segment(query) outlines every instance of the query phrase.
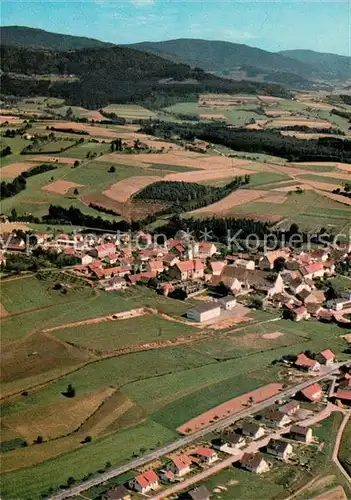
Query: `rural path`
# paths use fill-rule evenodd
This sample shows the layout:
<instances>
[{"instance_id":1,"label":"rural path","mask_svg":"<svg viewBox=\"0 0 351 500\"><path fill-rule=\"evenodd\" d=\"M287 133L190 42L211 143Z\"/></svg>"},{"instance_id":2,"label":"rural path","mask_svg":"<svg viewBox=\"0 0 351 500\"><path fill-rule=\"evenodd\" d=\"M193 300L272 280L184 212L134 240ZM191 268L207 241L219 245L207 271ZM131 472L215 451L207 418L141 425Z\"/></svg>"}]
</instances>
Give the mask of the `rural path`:
<instances>
[{"instance_id":1,"label":"rural path","mask_svg":"<svg viewBox=\"0 0 351 500\"><path fill-rule=\"evenodd\" d=\"M276 430L270 433L263 438L259 440L251 442L249 445L236 454L197 474L180 483L177 484L152 497L152 500L162 500L195 484L209 477L239 461L245 453L254 453L260 451L258 450L267 445L271 439L276 439L289 431L291 426L289 426ZM302 425L311 426L328 417L335 407L333 408L334 405L328 405L325 409L302 423Z\"/></svg>"},{"instance_id":2,"label":"rural path","mask_svg":"<svg viewBox=\"0 0 351 500\"><path fill-rule=\"evenodd\" d=\"M190 435L182 437L173 442L145 455L104 473L95 478L83 482L71 488L61 492L51 497L51 500L62 500L77 495L86 490L143 465L155 460L195 441L212 432L224 429L238 420L261 410L275 403L277 395L274 396L259 403L253 404L250 408L240 411ZM279 399L293 396L301 390L309 386L311 383L320 381L334 373L343 365L351 365L351 362L344 362L328 368L323 373L304 381L279 393Z\"/></svg>"},{"instance_id":3,"label":"rural path","mask_svg":"<svg viewBox=\"0 0 351 500\"><path fill-rule=\"evenodd\" d=\"M334 462L349 484L351 485L351 479L347 472L343 467L339 461L338 456L339 448L343 433L345 428L348 423L351 412L351 410L349 410L345 412L343 420L339 428L337 435L333 452L332 457L333 462Z\"/></svg>"}]
</instances>

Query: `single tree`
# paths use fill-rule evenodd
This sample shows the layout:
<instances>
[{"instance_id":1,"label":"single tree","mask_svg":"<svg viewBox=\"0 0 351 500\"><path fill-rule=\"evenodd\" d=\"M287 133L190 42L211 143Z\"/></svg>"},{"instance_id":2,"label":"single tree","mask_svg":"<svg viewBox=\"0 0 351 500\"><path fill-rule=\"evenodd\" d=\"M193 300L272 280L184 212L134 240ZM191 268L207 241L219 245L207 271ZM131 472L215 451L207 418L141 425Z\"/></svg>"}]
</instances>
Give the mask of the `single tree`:
<instances>
[{"instance_id":1,"label":"single tree","mask_svg":"<svg viewBox=\"0 0 351 500\"><path fill-rule=\"evenodd\" d=\"M108 171L110 173L115 173L116 171L116 170L115 166L111 166Z\"/></svg>"},{"instance_id":2,"label":"single tree","mask_svg":"<svg viewBox=\"0 0 351 500\"><path fill-rule=\"evenodd\" d=\"M79 162L77 159L74 163L74 167L78 167L79 166Z\"/></svg>"},{"instance_id":3,"label":"single tree","mask_svg":"<svg viewBox=\"0 0 351 500\"><path fill-rule=\"evenodd\" d=\"M77 188L75 188L73 193L75 196L79 195L79 192Z\"/></svg>"}]
</instances>

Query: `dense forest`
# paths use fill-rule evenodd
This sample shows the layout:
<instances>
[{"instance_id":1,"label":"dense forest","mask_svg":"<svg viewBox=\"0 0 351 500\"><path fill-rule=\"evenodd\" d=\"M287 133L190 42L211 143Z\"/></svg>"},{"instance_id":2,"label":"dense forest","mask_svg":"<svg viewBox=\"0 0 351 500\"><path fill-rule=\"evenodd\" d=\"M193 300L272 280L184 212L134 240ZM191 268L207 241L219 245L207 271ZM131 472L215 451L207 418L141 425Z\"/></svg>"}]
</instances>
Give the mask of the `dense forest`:
<instances>
[{"instance_id":1,"label":"dense forest","mask_svg":"<svg viewBox=\"0 0 351 500\"><path fill-rule=\"evenodd\" d=\"M237 177L229 183L221 187L217 187L195 183L180 181L160 181L150 184L134 195L134 200L160 200L169 202L173 205L171 211L187 211L196 209L214 203L228 195L233 191L250 182L250 176L246 175L245 177Z\"/></svg>"},{"instance_id":2,"label":"dense forest","mask_svg":"<svg viewBox=\"0 0 351 500\"><path fill-rule=\"evenodd\" d=\"M192 142L195 138L222 145L237 151L242 151L267 154L285 158L290 161L337 161L351 163L351 141L337 138L332 136L306 140L281 135L279 131L269 130L230 129L225 124L217 123L189 123L185 124L179 123L163 122L155 120L146 124L141 128L143 132L167 139L177 137Z\"/></svg>"},{"instance_id":3,"label":"dense forest","mask_svg":"<svg viewBox=\"0 0 351 500\"><path fill-rule=\"evenodd\" d=\"M72 104L88 107L100 108L111 102L118 103L139 102L152 106L166 106L178 101L195 100L200 92L259 93L287 97L287 92L277 85L244 81L239 82L221 78L205 73L202 69L190 67L184 64L178 64L154 55L123 47L75 50L68 52L60 52L49 50L39 50L16 47L2 46L0 54L1 58L1 87L4 95L31 96L39 95L60 97ZM41 79L39 75L60 75L61 79Z\"/></svg>"}]
</instances>

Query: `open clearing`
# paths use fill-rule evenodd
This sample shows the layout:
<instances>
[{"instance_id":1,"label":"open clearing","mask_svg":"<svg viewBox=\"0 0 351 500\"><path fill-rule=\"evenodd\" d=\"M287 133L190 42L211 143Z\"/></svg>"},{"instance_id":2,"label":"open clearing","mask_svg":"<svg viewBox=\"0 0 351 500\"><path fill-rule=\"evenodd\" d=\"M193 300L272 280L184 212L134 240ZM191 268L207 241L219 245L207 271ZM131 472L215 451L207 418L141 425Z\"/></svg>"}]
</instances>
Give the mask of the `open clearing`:
<instances>
[{"instance_id":1,"label":"open clearing","mask_svg":"<svg viewBox=\"0 0 351 500\"><path fill-rule=\"evenodd\" d=\"M9 315L8 311L5 308L1 303L0 306L0 318L3 318Z\"/></svg>"},{"instance_id":2,"label":"open clearing","mask_svg":"<svg viewBox=\"0 0 351 500\"><path fill-rule=\"evenodd\" d=\"M231 210L232 207L246 204L262 197L268 193L266 191L258 190L246 190L240 189L235 191L226 197L222 199L217 202L202 208L193 211L189 214L216 214L214 215L223 214Z\"/></svg>"},{"instance_id":3,"label":"open clearing","mask_svg":"<svg viewBox=\"0 0 351 500\"><path fill-rule=\"evenodd\" d=\"M219 419L227 417L245 408L252 399L256 403L257 403L269 398L279 393L282 389L284 385L277 383L272 383L233 399L208 411L189 421L177 428L177 431L187 435L208 425L212 422Z\"/></svg>"},{"instance_id":4,"label":"open clearing","mask_svg":"<svg viewBox=\"0 0 351 500\"><path fill-rule=\"evenodd\" d=\"M68 398L62 395L62 400L53 404L37 407L25 412L21 412L2 417L2 423L12 429L26 440L30 442L34 440L38 435L42 435L46 439L54 439L69 434L75 430L93 413L97 410L104 400L113 394L114 390L110 388L106 388L81 396L78 395L73 398Z\"/></svg>"},{"instance_id":5,"label":"open clearing","mask_svg":"<svg viewBox=\"0 0 351 500\"><path fill-rule=\"evenodd\" d=\"M313 498L312 500L347 500L347 497L344 488L340 485L326 492Z\"/></svg>"},{"instance_id":6,"label":"open clearing","mask_svg":"<svg viewBox=\"0 0 351 500\"><path fill-rule=\"evenodd\" d=\"M289 119L278 119L271 121L266 124L266 128L281 128L286 127L303 126L311 128L315 128L326 129L335 128L334 125L326 121L314 121L307 119L301 119L300 117L296 118L290 116Z\"/></svg>"},{"instance_id":7,"label":"open clearing","mask_svg":"<svg viewBox=\"0 0 351 500\"><path fill-rule=\"evenodd\" d=\"M287 198L285 197L287 196L281 196L277 195L279 196L268 196L261 198L261 200L259 201L266 203L281 204L285 202Z\"/></svg>"},{"instance_id":8,"label":"open clearing","mask_svg":"<svg viewBox=\"0 0 351 500\"><path fill-rule=\"evenodd\" d=\"M12 125L17 124L22 124L24 120L15 116L9 115L0 115L0 124L8 123Z\"/></svg>"},{"instance_id":9,"label":"open clearing","mask_svg":"<svg viewBox=\"0 0 351 500\"><path fill-rule=\"evenodd\" d=\"M85 187L84 185L76 183L69 181L61 180L57 180L41 188L43 189L43 190L57 194L59 194L63 195L68 193L71 189L81 187Z\"/></svg>"},{"instance_id":10,"label":"open clearing","mask_svg":"<svg viewBox=\"0 0 351 500\"><path fill-rule=\"evenodd\" d=\"M195 328L182 322L167 320L155 314L148 314L133 318L120 320L86 324L81 326L75 326L72 328L63 328L59 330L55 330L54 335L63 341L70 342L76 345L81 345L89 349L102 351L122 349L131 346L141 344L145 350L149 343L157 344L166 340L170 340L176 337L185 338L197 332Z\"/></svg>"},{"instance_id":11,"label":"open clearing","mask_svg":"<svg viewBox=\"0 0 351 500\"><path fill-rule=\"evenodd\" d=\"M21 173L30 169L34 167L32 163L21 162L17 162L6 166L2 167L0 171L1 177L5 179L9 178L13 178L20 175Z\"/></svg>"},{"instance_id":12,"label":"open clearing","mask_svg":"<svg viewBox=\"0 0 351 500\"><path fill-rule=\"evenodd\" d=\"M162 177L154 176L133 176L135 177L130 177L114 184L107 190L103 192L104 195L110 198L119 202L125 202L133 195L148 185L155 182L162 180Z\"/></svg>"}]
</instances>

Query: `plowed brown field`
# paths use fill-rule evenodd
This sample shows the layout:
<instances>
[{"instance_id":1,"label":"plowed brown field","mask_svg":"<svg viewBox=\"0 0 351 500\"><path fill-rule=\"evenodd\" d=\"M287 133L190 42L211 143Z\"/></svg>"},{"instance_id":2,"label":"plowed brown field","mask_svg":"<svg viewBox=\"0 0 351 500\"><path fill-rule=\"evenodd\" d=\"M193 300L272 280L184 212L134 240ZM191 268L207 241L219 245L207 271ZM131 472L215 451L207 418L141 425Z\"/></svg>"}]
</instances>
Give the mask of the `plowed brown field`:
<instances>
[{"instance_id":1,"label":"plowed brown field","mask_svg":"<svg viewBox=\"0 0 351 500\"><path fill-rule=\"evenodd\" d=\"M62 180L57 180L41 188L43 190L63 195L67 193L70 189L78 187L84 187L84 185L68 181Z\"/></svg>"},{"instance_id":2,"label":"plowed brown field","mask_svg":"<svg viewBox=\"0 0 351 500\"><path fill-rule=\"evenodd\" d=\"M134 176L118 182L109 187L109 189L103 192L104 195L110 198L119 202L125 202L134 194L143 188L152 183L162 180L162 177L154 176Z\"/></svg>"},{"instance_id":3,"label":"plowed brown field","mask_svg":"<svg viewBox=\"0 0 351 500\"><path fill-rule=\"evenodd\" d=\"M276 383L272 383L238 397L228 401L212 409L185 423L181 426L177 428L177 431L187 435L197 430L202 429L210 424L215 418L219 419L224 418L239 411L244 409L247 405L250 399L253 398L254 402L257 403L269 398L279 393L279 391L283 388L282 384Z\"/></svg>"}]
</instances>

